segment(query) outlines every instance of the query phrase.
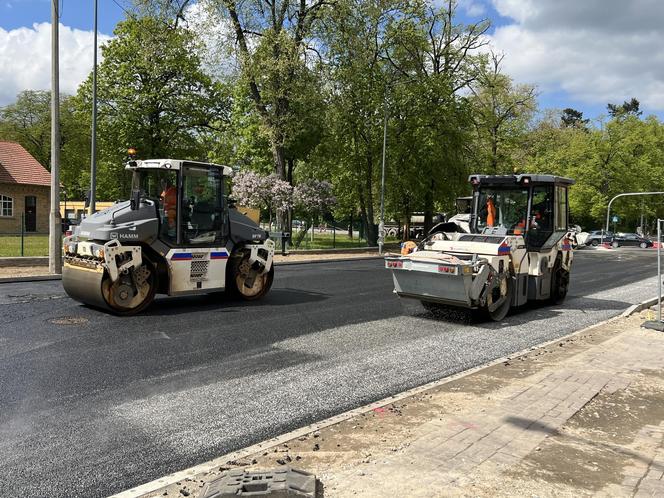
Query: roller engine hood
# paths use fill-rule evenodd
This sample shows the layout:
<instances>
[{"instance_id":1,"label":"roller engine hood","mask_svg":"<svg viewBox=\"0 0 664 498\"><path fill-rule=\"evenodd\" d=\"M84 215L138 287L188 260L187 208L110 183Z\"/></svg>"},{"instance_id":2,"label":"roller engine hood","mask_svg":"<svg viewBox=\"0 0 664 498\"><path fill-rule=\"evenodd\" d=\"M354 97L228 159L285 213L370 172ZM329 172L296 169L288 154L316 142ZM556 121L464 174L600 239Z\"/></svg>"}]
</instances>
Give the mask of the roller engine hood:
<instances>
[{"instance_id":1,"label":"roller engine hood","mask_svg":"<svg viewBox=\"0 0 664 498\"><path fill-rule=\"evenodd\" d=\"M104 241L115 239L128 242L141 242L150 244L157 238L159 225L155 203L150 200L143 200L137 210L131 210L130 201L120 202L104 210L98 212L82 220L74 233L80 237L91 240Z\"/></svg>"}]
</instances>

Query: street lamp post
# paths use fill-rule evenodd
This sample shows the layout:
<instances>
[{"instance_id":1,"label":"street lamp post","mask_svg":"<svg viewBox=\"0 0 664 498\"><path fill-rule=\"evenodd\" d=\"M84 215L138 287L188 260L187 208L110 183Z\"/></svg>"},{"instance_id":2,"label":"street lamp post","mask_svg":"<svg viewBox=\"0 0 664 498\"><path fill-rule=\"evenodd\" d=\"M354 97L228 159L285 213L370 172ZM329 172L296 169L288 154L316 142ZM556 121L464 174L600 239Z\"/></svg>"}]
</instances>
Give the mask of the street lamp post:
<instances>
[{"instance_id":1,"label":"street lamp post","mask_svg":"<svg viewBox=\"0 0 664 498\"><path fill-rule=\"evenodd\" d=\"M383 255L383 251L385 236L385 231L384 214L385 208L384 204L385 188L386 151L387 129L387 119L388 115L387 104L387 93L386 91L384 106L384 125L382 159L381 187L380 208L379 238L378 238L379 254Z\"/></svg>"},{"instance_id":2,"label":"street lamp post","mask_svg":"<svg viewBox=\"0 0 664 498\"><path fill-rule=\"evenodd\" d=\"M51 101L51 189L49 225L49 274L60 274L62 270L61 251L62 236L59 200L59 190L60 186L59 177L60 147L59 112L59 17L58 0L51 0L52 28Z\"/></svg>"},{"instance_id":3,"label":"street lamp post","mask_svg":"<svg viewBox=\"0 0 664 498\"><path fill-rule=\"evenodd\" d=\"M610 213L612 204L617 198L627 196L634 196L657 195L664 195L664 192L629 192L627 193L622 193L615 196L609 201L607 208L606 223L605 227L605 232L609 232ZM604 234L601 234L601 242L603 243Z\"/></svg>"},{"instance_id":4,"label":"street lamp post","mask_svg":"<svg viewBox=\"0 0 664 498\"><path fill-rule=\"evenodd\" d=\"M97 47L98 15L97 10L98 4L98 0L94 0L94 44L93 67L92 98L92 119L91 142L91 169L90 186L89 209L88 214L91 215L95 212L96 196L96 161L97 157L96 144L97 106Z\"/></svg>"}]
</instances>

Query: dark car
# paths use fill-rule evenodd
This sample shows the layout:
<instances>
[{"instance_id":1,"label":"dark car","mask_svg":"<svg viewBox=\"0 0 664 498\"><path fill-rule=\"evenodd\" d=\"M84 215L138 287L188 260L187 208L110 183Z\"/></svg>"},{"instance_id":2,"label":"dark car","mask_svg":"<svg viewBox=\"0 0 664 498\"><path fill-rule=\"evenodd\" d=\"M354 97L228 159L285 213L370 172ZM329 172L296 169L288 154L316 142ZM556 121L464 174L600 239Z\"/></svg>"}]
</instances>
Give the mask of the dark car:
<instances>
[{"instance_id":1,"label":"dark car","mask_svg":"<svg viewBox=\"0 0 664 498\"><path fill-rule=\"evenodd\" d=\"M594 230L596 231L591 231L585 241L585 245L590 246L597 246L603 242L607 243L611 243L613 240L613 233L601 230Z\"/></svg>"},{"instance_id":2,"label":"dark car","mask_svg":"<svg viewBox=\"0 0 664 498\"><path fill-rule=\"evenodd\" d=\"M645 248L652 247L653 243L652 241L639 235L635 233L618 233L613 237L612 246L614 247L627 246L631 246Z\"/></svg>"}]
</instances>

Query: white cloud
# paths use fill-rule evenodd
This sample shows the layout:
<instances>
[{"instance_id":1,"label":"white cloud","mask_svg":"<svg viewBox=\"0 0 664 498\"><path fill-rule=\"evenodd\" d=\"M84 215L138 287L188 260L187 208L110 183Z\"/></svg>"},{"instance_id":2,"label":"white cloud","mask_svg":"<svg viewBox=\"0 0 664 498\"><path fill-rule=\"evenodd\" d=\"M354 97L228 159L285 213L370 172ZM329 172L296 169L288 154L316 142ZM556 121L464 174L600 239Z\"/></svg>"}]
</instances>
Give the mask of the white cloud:
<instances>
[{"instance_id":1,"label":"white cloud","mask_svg":"<svg viewBox=\"0 0 664 498\"><path fill-rule=\"evenodd\" d=\"M19 28L7 31L0 28L0 106L6 105L14 101L19 92L25 90L49 90L51 86L50 78L51 70L51 23L39 23L32 26ZM93 47L93 32L74 29L60 25L59 34L60 52L60 89L62 93L74 94L80 84L87 76L92 69ZM100 34L98 38L99 45L108 40L108 36Z\"/></svg>"},{"instance_id":2,"label":"white cloud","mask_svg":"<svg viewBox=\"0 0 664 498\"><path fill-rule=\"evenodd\" d=\"M476 0L459 0L458 4L460 8L462 8L468 16L473 17L478 17L483 16L486 12L486 5Z\"/></svg>"},{"instance_id":3,"label":"white cloud","mask_svg":"<svg viewBox=\"0 0 664 498\"><path fill-rule=\"evenodd\" d=\"M537 84L543 91L564 91L573 98L591 104L618 103L635 96L649 110L664 111L664 53L660 49L664 44L664 10L660 0L542 0L491 0L501 16L512 18L514 22L497 28L491 38L494 48L506 53L504 71L518 81Z\"/></svg>"}]
</instances>

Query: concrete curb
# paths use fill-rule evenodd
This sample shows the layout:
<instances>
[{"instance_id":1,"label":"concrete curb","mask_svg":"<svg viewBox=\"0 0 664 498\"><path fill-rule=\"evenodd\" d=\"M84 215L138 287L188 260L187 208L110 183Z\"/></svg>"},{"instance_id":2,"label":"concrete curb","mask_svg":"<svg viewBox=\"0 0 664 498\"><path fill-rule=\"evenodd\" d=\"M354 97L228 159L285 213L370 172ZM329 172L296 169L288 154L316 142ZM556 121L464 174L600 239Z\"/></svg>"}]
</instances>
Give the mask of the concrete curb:
<instances>
[{"instance_id":1,"label":"concrete curb","mask_svg":"<svg viewBox=\"0 0 664 498\"><path fill-rule=\"evenodd\" d=\"M637 312L647 309L654 305L658 303L659 298L655 297L642 302L631 306L620 315L620 317L626 318Z\"/></svg>"},{"instance_id":2,"label":"concrete curb","mask_svg":"<svg viewBox=\"0 0 664 498\"><path fill-rule=\"evenodd\" d=\"M296 261L289 261L275 262L274 265L277 266L285 266L303 264L310 264L329 263L342 262L357 261L377 259L381 259L385 256L381 255L368 255L366 256L353 257L334 259L306 260Z\"/></svg>"},{"instance_id":3,"label":"concrete curb","mask_svg":"<svg viewBox=\"0 0 664 498\"><path fill-rule=\"evenodd\" d=\"M55 275L42 275L34 276L12 277L8 277L0 278L0 284L7 283L32 282L46 281L57 280L61 280L62 276L59 274Z\"/></svg>"},{"instance_id":4,"label":"concrete curb","mask_svg":"<svg viewBox=\"0 0 664 498\"><path fill-rule=\"evenodd\" d=\"M0 267L10 267L8 266L17 267L42 266L48 266L48 256L42 256L40 257L0 257Z\"/></svg>"},{"instance_id":5,"label":"concrete curb","mask_svg":"<svg viewBox=\"0 0 664 498\"><path fill-rule=\"evenodd\" d=\"M309 260L293 261L275 262L274 266L286 266L308 264L347 262L368 260L381 259L385 256L379 255L366 255L368 256L351 257L345 258L331 259ZM34 282L56 280L61 280L62 276L58 274L59 275L42 275L18 277L8 277L0 278L0 284L6 283L29 282Z\"/></svg>"},{"instance_id":6,"label":"concrete curb","mask_svg":"<svg viewBox=\"0 0 664 498\"><path fill-rule=\"evenodd\" d=\"M164 476L160 478L114 495L109 498L137 498L179 481L217 469L229 461L240 460L254 453L267 450L326 427L345 421L351 418L373 410L468 376L485 369L528 353L536 349L543 348L618 320L629 316L652 305L647 303L657 302L657 297L632 306L621 314L563 336L519 351L484 364L408 390L369 404L356 408L321 421L233 452L223 455L204 463Z\"/></svg>"}]
</instances>

